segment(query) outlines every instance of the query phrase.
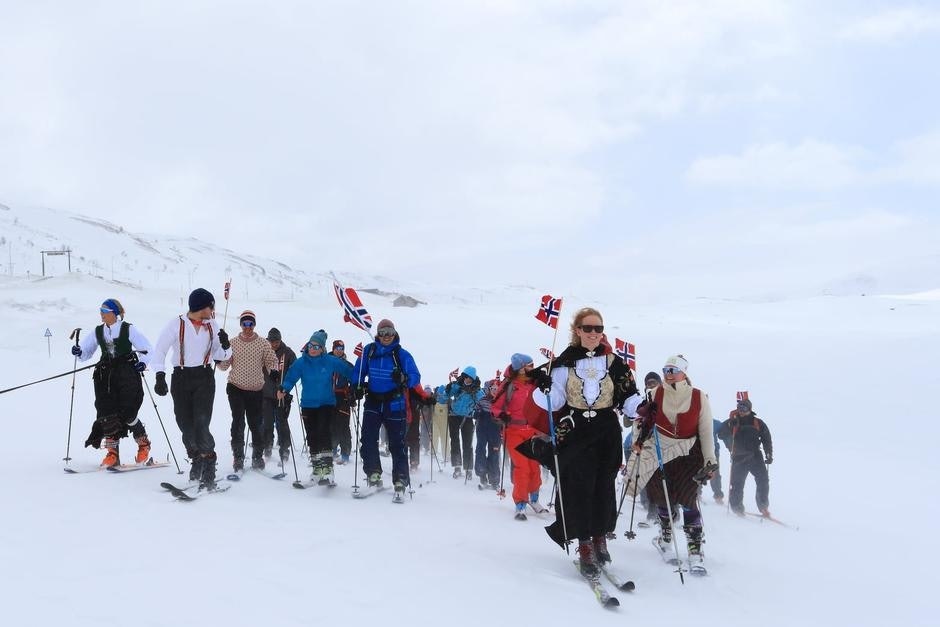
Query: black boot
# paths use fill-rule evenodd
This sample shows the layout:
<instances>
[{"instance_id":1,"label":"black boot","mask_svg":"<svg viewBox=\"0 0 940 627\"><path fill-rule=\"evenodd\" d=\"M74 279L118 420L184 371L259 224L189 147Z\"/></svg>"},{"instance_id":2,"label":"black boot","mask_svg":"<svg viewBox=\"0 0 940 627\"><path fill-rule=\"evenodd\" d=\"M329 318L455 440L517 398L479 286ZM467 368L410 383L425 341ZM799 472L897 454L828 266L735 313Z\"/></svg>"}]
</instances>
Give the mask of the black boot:
<instances>
[{"instance_id":1,"label":"black boot","mask_svg":"<svg viewBox=\"0 0 940 627\"><path fill-rule=\"evenodd\" d=\"M211 453L202 454L202 472L200 486L200 490L212 490L216 488L216 454L212 451Z\"/></svg>"}]
</instances>

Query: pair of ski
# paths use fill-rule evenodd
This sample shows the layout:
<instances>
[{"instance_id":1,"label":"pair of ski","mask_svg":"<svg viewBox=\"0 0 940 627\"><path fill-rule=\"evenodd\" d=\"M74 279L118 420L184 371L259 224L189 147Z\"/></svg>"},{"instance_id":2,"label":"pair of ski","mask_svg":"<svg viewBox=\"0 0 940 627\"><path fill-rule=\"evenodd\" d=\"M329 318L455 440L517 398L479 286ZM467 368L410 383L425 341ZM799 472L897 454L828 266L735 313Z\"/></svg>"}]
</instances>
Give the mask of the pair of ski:
<instances>
[{"instance_id":1,"label":"pair of ski","mask_svg":"<svg viewBox=\"0 0 940 627\"><path fill-rule=\"evenodd\" d=\"M217 483L215 487L210 489L200 488L200 483L193 483L184 487L178 487L167 482L161 482L161 487L168 491L179 501L193 501L208 494L215 494L227 491L232 486L229 484L219 484Z\"/></svg>"},{"instance_id":2,"label":"pair of ski","mask_svg":"<svg viewBox=\"0 0 940 627\"><path fill-rule=\"evenodd\" d=\"M368 487L364 490L361 490L355 487L352 496L356 499L365 499L384 491L388 490L388 486L381 485L383 486L374 486ZM403 491L394 491L393 494L392 502L396 504L403 504L405 492Z\"/></svg>"},{"instance_id":3,"label":"pair of ski","mask_svg":"<svg viewBox=\"0 0 940 627\"><path fill-rule=\"evenodd\" d=\"M573 563L581 577L586 580L593 592L597 601L605 608L612 608L617 607L621 604L618 598L610 594L601 582L599 576L585 574L581 569L580 564L578 560L574 560ZM630 580L624 580L614 573L605 565L600 564L600 571L609 582L620 591L627 592L632 591L636 588L634 582Z\"/></svg>"},{"instance_id":4,"label":"pair of ski","mask_svg":"<svg viewBox=\"0 0 940 627\"><path fill-rule=\"evenodd\" d=\"M261 469L252 469L253 472L275 480L282 480L287 476L286 472L271 473ZM244 474L245 470L240 470L226 475L226 480L236 482L241 480Z\"/></svg>"},{"instance_id":5,"label":"pair of ski","mask_svg":"<svg viewBox=\"0 0 940 627\"><path fill-rule=\"evenodd\" d=\"M654 537L651 541L655 549L660 555L665 563L677 567L679 572L688 572L692 575L697 576L704 576L708 574L706 569L703 564L693 564L690 562L687 569L683 570L683 564L681 560L676 557L674 553L662 549L658 541L658 537Z\"/></svg>"},{"instance_id":6,"label":"pair of ski","mask_svg":"<svg viewBox=\"0 0 940 627\"><path fill-rule=\"evenodd\" d=\"M312 487L318 487L335 488L337 485L335 481L332 477L325 477L317 479L312 479L305 481L296 481L292 483L293 487L299 489L306 489Z\"/></svg>"},{"instance_id":7,"label":"pair of ski","mask_svg":"<svg viewBox=\"0 0 940 627\"><path fill-rule=\"evenodd\" d=\"M759 518L761 522L766 521L772 522L785 528L796 531L800 530L798 526L791 525L777 519L768 513L764 514L762 513L744 512L749 516Z\"/></svg>"},{"instance_id":8,"label":"pair of ski","mask_svg":"<svg viewBox=\"0 0 940 627\"><path fill-rule=\"evenodd\" d=\"M169 462L156 462L152 457L146 461L140 464L126 464L111 466L100 466L92 468L81 469L77 469L67 466L62 469L68 474L80 474L98 472L104 470L114 473L122 473L148 469L161 468L169 465Z\"/></svg>"}]
</instances>

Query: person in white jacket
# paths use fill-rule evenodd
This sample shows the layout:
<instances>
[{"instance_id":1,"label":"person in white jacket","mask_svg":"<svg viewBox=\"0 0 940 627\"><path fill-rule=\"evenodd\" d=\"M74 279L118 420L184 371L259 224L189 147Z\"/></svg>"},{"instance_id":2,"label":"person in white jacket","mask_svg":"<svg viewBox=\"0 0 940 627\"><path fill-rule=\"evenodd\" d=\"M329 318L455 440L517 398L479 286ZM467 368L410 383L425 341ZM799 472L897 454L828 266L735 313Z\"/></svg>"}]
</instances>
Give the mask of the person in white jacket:
<instances>
[{"instance_id":1,"label":"person in white jacket","mask_svg":"<svg viewBox=\"0 0 940 627\"><path fill-rule=\"evenodd\" d=\"M172 393L175 415L187 454L192 461L190 481L200 481L200 489L215 489L216 452L214 440L209 428L215 395L214 362L230 359L232 355L228 335L224 329L220 329L214 318L215 301L211 293L203 288L198 288L189 295L189 312L178 316L168 323L158 338L149 367L157 372L154 391L161 396ZM170 388L166 384L165 364L168 353L172 354L173 369Z\"/></svg>"},{"instance_id":2,"label":"person in white jacket","mask_svg":"<svg viewBox=\"0 0 940 627\"><path fill-rule=\"evenodd\" d=\"M103 444L107 454L100 465L107 466L120 465L119 442L130 431L139 447L134 461L144 464L149 458L151 444L144 426L137 416L143 401L141 374L146 368L151 348L150 342L137 328L124 320L124 308L117 299L109 298L100 305L101 324L77 346L72 346L72 354L82 361L90 360L100 348L101 356L93 371L96 417L85 445L98 448Z\"/></svg>"}]
</instances>

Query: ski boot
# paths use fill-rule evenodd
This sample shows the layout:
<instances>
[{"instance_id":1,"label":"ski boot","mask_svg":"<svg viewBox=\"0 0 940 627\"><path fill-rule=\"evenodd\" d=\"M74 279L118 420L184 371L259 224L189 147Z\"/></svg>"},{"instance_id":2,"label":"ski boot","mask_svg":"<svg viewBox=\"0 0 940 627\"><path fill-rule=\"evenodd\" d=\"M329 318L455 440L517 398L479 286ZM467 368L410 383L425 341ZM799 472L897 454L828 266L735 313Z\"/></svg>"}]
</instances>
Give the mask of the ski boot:
<instances>
[{"instance_id":1,"label":"ski boot","mask_svg":"<svg viewBox=\"0 0 940 627\"><path fill-rule=\"evenodd\" d=\"M119 451L119 440L115 438L105 438L103 444L103 445L107 452L105 457L101 463L102 467L120 466Z\"/></svg>"},{"instance_id":2,"label":"ski boot","mask_svg":"<svg viewBox=\"0 0 940 627\"><path fill-rule=\"evenodd\" d=\"M515 512L514 519L520 521L526 521L527 517L524 511L526 503L515 503Z\"/></svg>"},{"instance_id":3,"label":"ski boot","mask_svg":"<svg viewBox=\"0 0 940 627\"><path fill-rule=\"evenodd\" d=\"M714 502L718 505L723 505L724 503L724 496L722 495L715 495L714 498Z\"/></svg>"},{"instance_id":4,"label":"ski boot","mask_svg":"<svg viewBox=\"0 0 940 627\"><path fill-rule=\"evenodd\" d=\"M290 449L282 449L279 451L280 463L281 467L286 467L286 465L290 459Z\"/></svg>"},{"instance_id":5,"label":"ski boot","mask_svg":"<svg viewBox=\"0 0 940 627\"><path fill-rule=\"evenodd\" d=\"M136 438L136 442L138 445L138 450L135 459L136 463L141 464L147 462L150 457L151 443L146 435L143 435Z\"/></svg>"},{"instance_id":6,"label":"ski boot","mask_svg":"<svg viewBox=\"0 0 940 627\"><path fill-rule=\"evenodd\" d=\"M595 552L594 543L591 541L580 541L577 550L579 557L578 566L582 575L590 579L595 579L599 577L600 571Z\"/></svg>"},{"instance_id":7,"label":"ski boot","mask_svg":"<svg viewBox=\"0 0 940 627\"><path fill-rule=\"evenodd\" d=\"M691 574L698 575L703 575L707 573L704 566L704 554L702 550L703 538L703 528L699 525L686 525L683 529L686 535L689 561L689 569Z\"/></svg>"},{"instance_id":8,"label":"ski boot","mask_svg":"<svg viewBox=\"0 0 940 627\"><path fill-rule=\"evenodd\" d=\"M203 454L201 459L202 465L202 471L199 491L210 491L215 490L217 486L216 481L216 456L214 452L213 453Z\"/></svg>"},{"instance_id":9,"label":"ski boot","mask_svg":"<svg viewBox=\"0 0 940 627\"><path fill-rule=\"evenodd\" d=\"M540 514L544 513L547 511L545 507L540 504L538 500L539 498L539 492L532 492L529 496L529 505L535 513Z\"/></svg>"},{"instance_id":10,"label":"ski boot","mask_svg":"<svg viewBox=\"0 0 940 627\"><path fill-rule=\"evenodd\" d=\"M251 468L257 470L264 470L265 466L265 461L264 457L260 456L254 457L253 455L252 459Z\"/></svg>"},{"instance_id":11,"label":"ski boot","mask_svg":"<svg viewBox=\"0 0 940 627\"><path fill-rule=\"evenodd\" d=\"M654 544L664 557L672 549L672 528L668 514L664 516L662 515L659 516L660 533L654 540Z\"/></svg>"},{"instance_id":12,"label":"ski boot","mask_svg":"<svg viewBox=\"0 0 940 627\"><path fill-rule=\"evenodd\" d=\"M273 451L273 447L271 446L266 446L263 451L263 455L265 459L269 459L272 457Z\"/></svg>"},{"instance_id":13,"label":"ski boot","mask_svg":"<svg viewBox=\"0 0 940 627\"><path fill-rule=\"evenodd\" d=\"M462 468L460 467L455 467L453 471L453 478L456 479L460 477L462 473Z\"/></svg>"},{"instance_id":14,"label":"ski boot","mask_svg":"<svg viewBox=\"0 0 940 627\"><path fill-rule=\"evenodd\" d=\"M368 475L368 486L370 487L381 488L383 484L382 479L382 474L379 472L374 472Z\"/></svg>"},{"instance_id":15,"label":"ski boot","mask_svg":"<svg viewBox=\"0 0 940 627\"><path fill-rule=\"evenodd\" d=\"M610 563L612 561L607 546L607 536L595 536L592 540L597 562L600 564Z\"/></svg>"},{"instance_id":16,"label":"ski boot","mask_svg":"<svg viewBox=\"0 0 940 627\"><path fill-rule=\"evenodd\" d=\"M194 483L200 481L202 474L202 459L197 455L192 455L191 458L191 467L189 475L189 481Z\"/></svg>"},{"instance_id":17,"label":"ski boot","mask_svg":"<svg viewBox=\"0 0 940 627\"><path fill-rule=\"evenodd\" d=\"M236 455L233 459L233 471L238 474L244 470L244 457L240 456L241 455Z\"/></svg>"}]
</instances>

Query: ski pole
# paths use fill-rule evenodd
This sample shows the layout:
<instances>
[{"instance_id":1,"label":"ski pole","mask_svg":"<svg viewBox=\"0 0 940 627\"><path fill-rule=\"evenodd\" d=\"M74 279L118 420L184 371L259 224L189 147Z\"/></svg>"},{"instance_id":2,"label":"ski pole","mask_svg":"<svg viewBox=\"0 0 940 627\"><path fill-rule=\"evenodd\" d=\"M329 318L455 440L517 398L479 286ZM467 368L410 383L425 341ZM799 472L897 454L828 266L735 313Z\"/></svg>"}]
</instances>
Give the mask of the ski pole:
<instances>
[{"instance_id":1,"label":"ski pole","mask_svg":"<svg viewBox=\"0 0 940 627\"><path fill-rule=\"evenodd\" d=\"M70 448L71 432L74 404L74 398L76 374L78 355L74 357L72 376L71 395L69 416L66 457L62 459L67 463L71 460L70 455ZM75 328L69 338L75 340L75 346L78 347L79 345L80 328Z\"/></svg>"},{"instance_id":2,"label":"ski pole","mask_svg":"<svg viewBox=\"0 0 940 627\"><path fill-rule=\"evenodd\" d=\"M570 555L569 540L567 529L562 486L558 456L556 434L554 424L554 420L552 412L551 398L550 394L545 394L547 406L549 428L553 451L553 455L558 498L566 553Z\"/></svg>"},{"instance_id":3,"label":"ski pole","mask_svg":"<svg viewBox=\"0 0 940 627\"><path fill-rule=\"evenodd\" d=\"M49 377L28 383L5 389L0 390L0 394L1 394L13 391L58 378L64 377L69 375L96 367L98 364L93 364L80 368L73 368L73 370L68 371Z\"/></svg>"},{"instance_id":4,"label":"ski pole","mask_svg":"<svg viewBox=\"0 0 940 627\"><path fill-rule=\"evenodd\" d=\"M505 464L507 456L506 431L506 426L504 425L501 431L501 438L503 447L500 471L500 487L498 493L498 497L501 499L505 498L506 492L504 488L505 470Z\"/></svg>"},{"instance_id":5,"label":"ski pole","mask_svg":"<svg viewBox=\"0 0 940 627\"><path fill-rule=\"evenodd\" d=\"M359 491L358 480L358 456L360 444L360 399L356 399L355 405L354 424L356 438L354 456L354 476L353 493L357 495Z\"/></svg>"},{"instance_id":6,"label":"ski pole","mask_svg":"<svg viewBox=\"0 0 940 627\"><path fill-rule=\"evenodd\" d=\"M662 459L662 455L658 428L654 421L652 430L654 435L655 448L658 462L658 466L661 473L664 493L669 521L671 527L673 523L672 509L668 492L666 476ZM673 529L673 541L676 557L678 564L677 571L680 577L680 581L684 586L684 579L681 561L679 554L677 539L677 535Z\"/></svg>"},{"instance_id":7,"label":"ski pole","mask_svg":"<svg viewBox=\"0 0 940 627\"><path fill-rule=\"evenodd\" d=\"M639 468L639 461L640 453L633 453L636 460L635 464L636 472L634 483L633 498L629 530L625 533L625 537L630 540L635 539L636 535L633 529L638 488L639 476L640 475Z\"/></svg>"},{"instance_id":8,"label":"ski pole","mask_svg":"<svg viewBox=\"0 0 940 627\"><path fill-rule=\"evenodd\" d=\"M149 385L145 377L143 372L141 372L141 378L148 393L148 395L152 403L168 445L170 451L179 474L184 474L179 465L169 438L154 398Z\"/></svg>"},{"instance_id":9,"label":"ski pole","mask_svg":"<svg viewBox=\"0 0 940 627\"><path fill-rule=\"evenodd\" d=\"M294 452L294 445L292 435L292 433L289 428L289 420L287 426L290 439L290 443L291 457L295 474L295 478L294 487L300 488L304 487L299 480L299 475L296 462L296 458ZM279 411L283 412L283 399L280 399L275 407L276 417ZM285 416L284 420L288 420Z\"/></svg>"},{"instance_id":10,"label":"ski pole","mask_svg":"<svg viewBox=\"0 0 940 627\"><path fill-rule=\"evenodd\" d=\"M298 413L300 420L301 427L302 431L303 443L301 455L303 456L304 453L307 449L307 438L304 421L303 420L302 408L300 402L300 398L298 393L296 383L293 389L295 398L298 408ZM309 458L309 452L308 455Z\"/></svg>"}]
</instances>

